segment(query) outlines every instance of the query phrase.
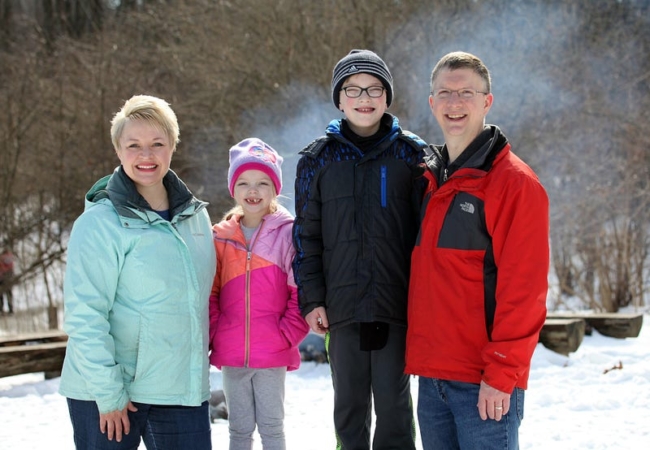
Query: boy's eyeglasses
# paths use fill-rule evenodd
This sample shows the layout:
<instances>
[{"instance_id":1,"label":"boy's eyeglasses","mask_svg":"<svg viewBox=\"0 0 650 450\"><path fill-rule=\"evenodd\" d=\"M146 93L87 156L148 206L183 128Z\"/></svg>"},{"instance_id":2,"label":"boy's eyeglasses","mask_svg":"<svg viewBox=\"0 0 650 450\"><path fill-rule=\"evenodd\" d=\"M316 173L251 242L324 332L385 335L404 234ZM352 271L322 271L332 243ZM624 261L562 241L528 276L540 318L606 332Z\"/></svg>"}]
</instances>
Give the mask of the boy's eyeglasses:
<instances>
[{"instance_id":1,"label":"boy's eyeglasses","mask_svg":"<svg viewBox=\"0 0 650 450\"><path fill-rule=\"evenodd\" d=\"M474 98L478 94L488 95L488 93L475 90L473 89L465 88L463 89L455 90L443 89L439 89L433 92L432 95L434 98L442 100L447 100L451 98L455 92L461 100L470 100Z\"/></svg>"},{"instance_id":2,"label":"boy's eyeglasses","mask_svg":"<svg viewBox=\"0 0 650 450\"><path fill-rule=\"evenodd\" d=\"M341 89L345 94L348 98L359 98L362 94L365 91L369 97L374 98L378 98L382 96L385 90L385 87L375 86L371 86L366 88L362 88L357 86L348 86Z\"/></svg>"}]
</instances>

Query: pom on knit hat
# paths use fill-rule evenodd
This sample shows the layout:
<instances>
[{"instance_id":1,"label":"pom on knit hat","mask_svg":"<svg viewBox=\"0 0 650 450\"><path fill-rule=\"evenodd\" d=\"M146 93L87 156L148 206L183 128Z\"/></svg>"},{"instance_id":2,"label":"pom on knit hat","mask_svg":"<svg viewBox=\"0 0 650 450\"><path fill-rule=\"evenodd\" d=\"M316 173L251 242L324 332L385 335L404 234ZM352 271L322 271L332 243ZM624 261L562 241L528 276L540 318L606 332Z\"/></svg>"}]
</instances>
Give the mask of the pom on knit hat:
<instances>
[{"instance_id":1,"label":"pom on knit hat","mask_svg":"<svg viewBox=\"0 0 650 450\"><path fill-rule=\"evenodd\" d=\"M393 78L388 68L383 60L375 53L369 50L364 50L354 49L346 56L339 61L334 68L332 80L332 96L335 106L339 109L341 87L347 77L361 73L366 73L377 77L382 83L386 91L387 106L390 106L393 96Z\"/></svg>"},{"instance_id":2,"label":"pom on knit hat","mask_svg":"<svg viewBox=\"0 0 650 450\"><path fill-rule=\"evenodd\" d=\"M282 176L281 165L284 159L273 148L258 138L248 138L231 147L229 154L229 159L230 165L228 173L228 185L231 196L234 196L234 185L239 176L246 170L260 170L270 177L275 187L276 195L280 194L282 186Z\"/></svg>"}]
</instances>

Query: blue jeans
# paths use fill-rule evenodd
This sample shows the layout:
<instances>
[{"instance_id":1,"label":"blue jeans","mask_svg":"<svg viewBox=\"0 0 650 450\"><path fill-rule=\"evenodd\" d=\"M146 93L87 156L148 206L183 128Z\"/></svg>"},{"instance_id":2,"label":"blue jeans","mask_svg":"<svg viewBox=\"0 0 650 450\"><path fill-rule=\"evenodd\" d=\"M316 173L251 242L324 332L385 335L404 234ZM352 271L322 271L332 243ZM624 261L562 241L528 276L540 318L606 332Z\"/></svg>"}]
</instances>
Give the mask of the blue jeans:
<instances>
[{"instance_id":1,"label":"blue jeans","mask_svg":"<svg viewBox=\"0 0 650 450\"><path fill-rule=\"evenodd\" d=\"M143 404L134 402L137 412L128 412L131 427L129 435L123 435L122 441L118 443L115 438L111 441L100 431L98 407L94 401L81 401L67 398L68 406L73 429L76 450L137 450L142 438L148 450L208 450L212 448L208 401L197 407L172 406Z\"/></svg>"},{"instance_id":2,"label":"blue jeans","mask_svg":"<svg viewBox=\"0 0 650 450\"><path fill-rule=\"evenodd\" d=\"M519 450L518 431L523 416L524 400L524 390L516 388L511 395L509 412L498 422L489 418L484 421L480 418L477 406L478 401L479 385L475 384L419 377L418 404L417 408L420 431L424 450Z\"/></svg>"}]
</instances>

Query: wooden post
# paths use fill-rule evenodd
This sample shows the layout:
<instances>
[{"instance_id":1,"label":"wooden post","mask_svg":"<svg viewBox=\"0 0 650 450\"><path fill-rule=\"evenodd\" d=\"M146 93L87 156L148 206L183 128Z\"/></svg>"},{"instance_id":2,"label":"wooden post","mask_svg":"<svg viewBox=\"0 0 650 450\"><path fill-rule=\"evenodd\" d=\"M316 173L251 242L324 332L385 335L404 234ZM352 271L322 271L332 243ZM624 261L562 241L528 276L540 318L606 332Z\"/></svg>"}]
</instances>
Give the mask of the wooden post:
<instances>
[{"instance_id":1,"label":"wooden post","mask_svg":"<svg viewBox=\"0 0 650 450\"><path fill-rule=\"evenodd\" d=\"M51 329L55 330L59 328L58 319L58 309L56 305L49 305L48 308L48 323L49 329Z\"/></svg>"}]
</instances>

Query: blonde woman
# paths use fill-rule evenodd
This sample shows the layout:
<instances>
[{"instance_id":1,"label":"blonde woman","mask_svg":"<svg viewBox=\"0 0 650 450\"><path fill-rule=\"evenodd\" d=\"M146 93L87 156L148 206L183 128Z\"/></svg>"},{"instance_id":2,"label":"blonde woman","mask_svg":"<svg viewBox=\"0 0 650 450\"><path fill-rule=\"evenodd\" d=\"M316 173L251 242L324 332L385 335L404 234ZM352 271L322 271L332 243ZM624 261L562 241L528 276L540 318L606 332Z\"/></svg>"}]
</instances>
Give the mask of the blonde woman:
<instances>
[{"instance_id":1,"label":"blonde woman","mask_svg":"<svg viewBox=\"0 0 650 450\"><path fill-rule=\"evenodd\" d=\"M65 313L65 330L69 338L60 384L60 393L67 397L76 449L137 449L142 439L148 449L211 449L211 435L209 415L208 304L216 263L212 242L211 225L205 203L197 199L169 167L179 139L177 116L163 99L138 95L128 100L112 120L111 136L120 164L113 173L97 181L85 196L85 210L75 223L70 236L64 291Z\"/></svg>"}]
</instances>

